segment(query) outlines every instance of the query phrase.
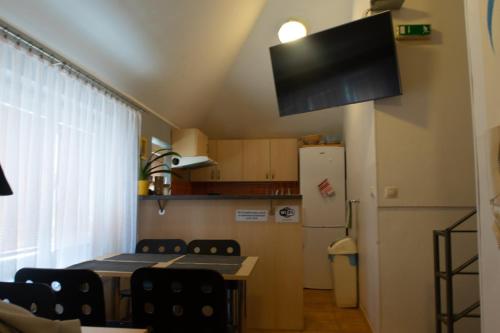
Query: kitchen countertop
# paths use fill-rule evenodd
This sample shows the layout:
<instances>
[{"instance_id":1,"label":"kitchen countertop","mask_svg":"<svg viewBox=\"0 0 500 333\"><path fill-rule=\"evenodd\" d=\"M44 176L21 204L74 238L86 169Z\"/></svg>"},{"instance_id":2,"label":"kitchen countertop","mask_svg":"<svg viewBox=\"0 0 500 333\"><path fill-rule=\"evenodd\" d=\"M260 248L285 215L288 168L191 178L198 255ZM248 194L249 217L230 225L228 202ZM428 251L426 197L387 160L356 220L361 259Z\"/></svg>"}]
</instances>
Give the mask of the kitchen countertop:
<instances>
[{"instance_id":1,"label":"kitchen countertop","mask_svg":"<svg viewBox=\"0 0 500 333\"><path fill-rule=\"evenodd\" d=\"M139 200L143 201L148 200L301 200L303 195L297 194L292 195L157 195L139 196Z\"/></svg>"}]
</instances>

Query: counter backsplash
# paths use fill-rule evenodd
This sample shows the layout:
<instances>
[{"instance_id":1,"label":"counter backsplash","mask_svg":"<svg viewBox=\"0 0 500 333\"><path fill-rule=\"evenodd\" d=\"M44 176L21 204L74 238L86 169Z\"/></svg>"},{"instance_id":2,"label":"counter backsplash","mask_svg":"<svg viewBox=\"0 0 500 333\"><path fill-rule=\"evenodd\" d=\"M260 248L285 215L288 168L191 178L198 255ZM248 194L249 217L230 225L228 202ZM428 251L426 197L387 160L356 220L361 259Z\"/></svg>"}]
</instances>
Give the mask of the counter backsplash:
<instances>
[{"instance_id":1,"label":"counter backsplash","mask_svg":"<svg viewBox=\"0 0 500 333\"><path fill-rule=\"evenodd\" d=\"M200 195L209 194L238 195L244 194L251 195L262 195L279 194L283 195L300 193L299 184L298 182L191 182L174 181L172 188L172 194L177 195L183 195L187 194Z\"/></svg>"}]
</instances>

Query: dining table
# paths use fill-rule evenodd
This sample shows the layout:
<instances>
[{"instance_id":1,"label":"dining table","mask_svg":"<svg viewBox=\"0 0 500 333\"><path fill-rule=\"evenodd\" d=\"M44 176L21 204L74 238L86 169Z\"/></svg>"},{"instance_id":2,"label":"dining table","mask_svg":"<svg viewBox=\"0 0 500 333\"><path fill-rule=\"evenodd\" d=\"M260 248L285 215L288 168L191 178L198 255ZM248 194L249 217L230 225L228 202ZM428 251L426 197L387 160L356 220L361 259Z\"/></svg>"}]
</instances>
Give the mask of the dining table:
<instances>
[{"instance_id":1,"label":"dining table","mask_svg":"<svg viewBox=\"0 0 500 333\"><path fill-rule=\"evenodd\" d=\"M96 327L82 326L81 328L81 332L84 333L147 333L147 329L142 329L122 328L100 327Z\"/></svg>"},{"instance_id":2,"label":"dining table","mask_svg":"<svg viewBox=\"0 0 500 333\"><path fill-rule=\"evenodd\" d=\"M120 278L130 278L135 270L145 267L177 269L209 269L219 272L223 277L225 281L234 281L238 287L232 295L229 307L231 316L229 320L237 329L240 333L244 327L244 319L246 311L246 282L250 277L258 261L258 257L254 256L231 256L188 254L163 254L141 253L119 253L100 257L93 260L82 262L68 267L68 269L87 269L96 272L100 277L111 278L111 288L113 292L112 311L114 319L119 319L120 289Z\"/></svg>"}]
</instances>

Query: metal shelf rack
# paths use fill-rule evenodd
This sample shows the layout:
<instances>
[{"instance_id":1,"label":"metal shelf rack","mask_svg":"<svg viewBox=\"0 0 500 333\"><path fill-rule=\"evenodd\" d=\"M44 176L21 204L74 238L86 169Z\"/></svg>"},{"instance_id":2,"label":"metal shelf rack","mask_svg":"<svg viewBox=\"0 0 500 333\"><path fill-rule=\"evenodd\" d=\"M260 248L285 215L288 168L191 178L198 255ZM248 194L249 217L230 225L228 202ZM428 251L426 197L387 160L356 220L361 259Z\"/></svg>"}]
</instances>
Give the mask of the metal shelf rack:
<instances>
[{"instance_id":1,"label":"metal shelf rack","mask_svg":"<svg viewBox=\"0 0 500 333\"><path fill-rule=\"evenodd\" d=\"M477 233L477 230L470 230L456 229L461 225L477 214L475 209L468 214L456 222L451 226L444 230L434 230L433 234L434 256L434 273L435 295L435 309L436 333L443 333L443 324L446 324L446 333L454 333L454 326L457 321L464 318L479 318L478 314L471 313L480 307L480 301L474 303L457 313L454 312L453 293L453 278L457 275L478 275L478 272L465 271L465 269L477 261L479 257L477 254L473 256L457 267L453 269L452 258L452 234L457 233ZM440 237L444 237L444 262L445 270L441 272L440 251ZM445 290L446 302L446 312L442 313L442 299L441 280L444 280L446 284Z\"/></svg>"}]
</instances>

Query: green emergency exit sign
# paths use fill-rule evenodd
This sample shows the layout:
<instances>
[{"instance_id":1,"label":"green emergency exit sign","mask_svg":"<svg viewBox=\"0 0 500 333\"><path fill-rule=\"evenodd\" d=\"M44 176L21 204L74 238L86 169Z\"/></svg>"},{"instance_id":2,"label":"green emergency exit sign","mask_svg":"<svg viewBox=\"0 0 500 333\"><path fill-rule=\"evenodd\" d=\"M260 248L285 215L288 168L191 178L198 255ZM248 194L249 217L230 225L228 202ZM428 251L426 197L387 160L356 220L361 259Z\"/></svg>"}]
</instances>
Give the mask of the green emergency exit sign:
<instances>
[{"instance_id":1,"label":"green emergency exit sign","mask_svg":"<svg viewBox=\"0 0 500 333\"><path fill-rule=\"evenodd\" d=\"M411 25L398 25L397 30L397 38L402 40L407 39L429 39L432 33L432 29L430 24L415 24Z\"/></svg>"}]
</instances>

